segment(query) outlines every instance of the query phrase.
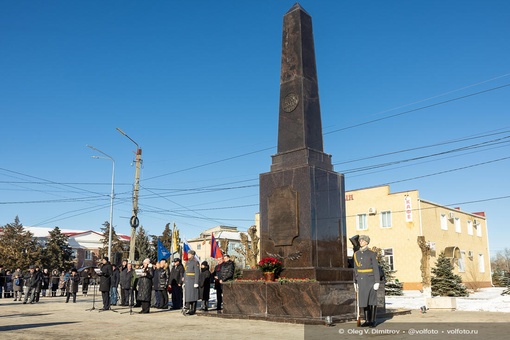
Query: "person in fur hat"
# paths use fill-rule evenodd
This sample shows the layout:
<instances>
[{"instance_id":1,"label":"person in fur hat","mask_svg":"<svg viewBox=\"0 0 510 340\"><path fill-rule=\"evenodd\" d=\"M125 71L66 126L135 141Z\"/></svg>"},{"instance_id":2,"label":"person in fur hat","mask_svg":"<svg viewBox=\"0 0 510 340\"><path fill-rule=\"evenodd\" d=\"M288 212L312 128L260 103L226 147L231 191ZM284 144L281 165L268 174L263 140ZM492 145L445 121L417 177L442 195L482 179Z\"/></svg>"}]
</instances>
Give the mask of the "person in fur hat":
<instances>
[{"instance_id":1,"label":"person in fur hat","mask_svg":"<svg viewBox=\"0 0 510 340\"><path fill-rule=\"evenodd\" d=\"M380 281L379 265L377 260L376 253L368 248L368 244L370 243L370 238L366 235L359 235L359 241L360 249L354 253L353 259L354 261L355 281L354 285L358 296L359 307L363 308L365 321L361 326L364 327L376 327L377 302L377 290L379 289Z\"/></svg>"}]
</instances>

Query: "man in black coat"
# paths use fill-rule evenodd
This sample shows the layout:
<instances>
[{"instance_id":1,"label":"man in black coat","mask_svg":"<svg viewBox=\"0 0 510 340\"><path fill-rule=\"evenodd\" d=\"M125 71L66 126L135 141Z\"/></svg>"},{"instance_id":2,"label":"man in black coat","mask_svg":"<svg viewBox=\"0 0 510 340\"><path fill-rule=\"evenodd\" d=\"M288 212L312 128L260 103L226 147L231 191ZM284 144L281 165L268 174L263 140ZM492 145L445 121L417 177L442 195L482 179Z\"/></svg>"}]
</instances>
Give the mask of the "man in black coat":
<instances>
[{"instance_id":1,"label":"man in black coat","mask_svg":"<svg viewBox=\"0 0 510 340\"><path fill-rule=\"evenodd\" d=\"M180 258L175 258L173 261L173 266L170 272L169 280L171 285L172 309L180 309L184 306L182 305L183 299L183 293L182 286L184 274L185 271Z\"/></svg>"},{"instance_id":2,"label":"man in black coat","mask_svg":"<svg viewBox=\"0 0 510 340\"><path fill-rule=\"evenodd\" d=\"M121 271L120 275L121 297L121 306L129 306L130 304L134 304L133 293L133 287L135 271L131 263L126 263L126 268Z\"/></svg>"},{"instance_id":3,"label":"man in black coat","mask_svg":"<svg viewBox=\"0 0 510 340\"><path fill-rule=\"evenodd\" d=\"M221 269L223 265L223 258L218 258L217 261L218 261L213 273L212 272L212 276L214 279L214 287L216 292L217 306L217 310L221 310L222 308L222 286L220 282L221 273Z\"/></svg>"},{"instance_id":4,"label":"man in black coat","mask_svg":"<svg viewBox=\"0 0 510 340\"><path fill-rule=\"evenodd\" d=\"M124 272L124 276L127 269L127 260L123 260L122 263L121 267L119 269L119 283L121 287L120 292L120 304L121 306L126 305L127 298L125 294L127 292L123 289L122 280L123 274Z\"/></svg>"},{"instance_id":5,"label":"man in black coat","mask_svg":"<svg viewBox=\"0 0 510 340\"><path fill-rule=\"evenodd\" d=\"M162 309L168 309L168 294L167 290L169 283L169 276L166 259L162 259L159 263L159 269L157 274L158 276L158 287L154 288L156 292L157 296L159 296L159 303L155 308ZM156 271L155 274L156 277Z\"/></svg>"},{"instance_id":6,"label":"man in black coat","mask_svg":"<svg viewBox=\"0 0 510 340\"><path fill-rule=\"evenodd\" d=\"M38 265L36 265L35 268L35 275L37 275L37 286L35 290L35 302L39 302L40 296L41 291L43 282L43 274Z\"/></svg>"},{"instance_id":7,"label":"man in black coat","mask_svg":"<svg viewBox=\"0 0 510 340\"><path fill-rule=\"evenodd\" d=\"M27 295L26 293L25 298L23 304L27 303L28 299L30 299L29 303L33 305L35 298L36 294L36 290L38 286L41 279L42 279L35 271L35 267L30 265L29 272L24 278L25 283L28 288Z\"/></svg>"},{"instance_id":8,"label":"man in black coat","mask_svg":"<svg viewBox=\"0 0 510 340\"><path fill-rule=\"evenodd\" d=\"M113 273L112 267L107 256L103 256L102 263L98 274L100 278L100 282L99 289L102 294L103 308L100 309L100 311L110 310L110 297L111 281L111 277Z\"/></svg>"},{"instance_id":9,"label":"man in black coat","mask_svg":"<svg viewBox=\"0 0 510 340\"><path fill-rule=\"evenodd\" d=\"M111 282L110 297L110 301L112 305L117 305L118 299L118 286L120 282L120 273L116 265L112 263L112 273Z\"/></svg>"}]
</instances>

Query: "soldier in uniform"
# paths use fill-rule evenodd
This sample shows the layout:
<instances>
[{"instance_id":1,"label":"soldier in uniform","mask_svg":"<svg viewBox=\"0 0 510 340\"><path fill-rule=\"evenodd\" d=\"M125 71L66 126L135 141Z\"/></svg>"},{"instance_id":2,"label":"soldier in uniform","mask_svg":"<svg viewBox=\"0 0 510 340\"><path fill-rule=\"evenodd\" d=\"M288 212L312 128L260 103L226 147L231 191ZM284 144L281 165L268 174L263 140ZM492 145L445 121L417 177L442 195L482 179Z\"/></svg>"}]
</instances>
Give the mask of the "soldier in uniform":
<instances>
[{"instance_id":1,"label":"soldier in uniform","mask_svg":"<svg viewBox=\"0 0 510 340\"><path fill-rule=\"evenodd\" d=\"M380 275L378 262L376 257L376 253L367 248L371 239L366 235L359 235L359 241L360 249L354 253L355 289L358 294L359 307L364 308L364 314L365 322L360 326L365 327L376 327L377 302L377 292L380 282Z\"/></svg>"},{"instance_id":2,"label":"soldier in uniform","mask_svg":"<svg viewBox=\"0 0 510 340\"><path fill-rule=\"evenodd\" d=\"M196 305L198 300L199 294L199 285L200 265L195 256L195 250L188 250L188 260L186 263L186 267L184 279L185 289L185 307L183 310L183 315L191 315L195 314L196 310Z\"/></svg>"}]
</instances>

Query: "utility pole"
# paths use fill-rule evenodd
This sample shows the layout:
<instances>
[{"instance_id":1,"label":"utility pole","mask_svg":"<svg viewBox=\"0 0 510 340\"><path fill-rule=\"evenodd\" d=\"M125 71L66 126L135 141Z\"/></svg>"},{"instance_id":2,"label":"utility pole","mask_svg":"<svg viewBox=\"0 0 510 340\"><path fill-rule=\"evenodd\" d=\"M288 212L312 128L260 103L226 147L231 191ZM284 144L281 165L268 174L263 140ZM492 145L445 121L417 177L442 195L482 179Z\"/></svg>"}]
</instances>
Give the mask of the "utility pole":
<instances>
[{"instance_id":1,"label":"utility pole","mask_svg":"<svg viewBox=\"0 0 510 340\"><path fill-rule=\"evenodd\" d=\"M139 185L140 174L140 170L142 161L142 150L137 143L124 132L120 128L116 128L116 130L133 142L137 148L136 152L135 167L135 177L133 191L133 203L132 216L130 220L131 232L129 258L130 262L135 260L135 247L136 229L139 225L139 220L137 216L138 212Z\"/></svg>"},{"instance_id":2,"label":"utility pole","mask_svg":"<svg viewBox=\"0 0 510 340\"><path fill-rule=\"evenodd\" d=\"M104 159L108 159L112 161L112 177L111 184L110 205L110 209L109 230L108 253L108 257L111 262L112 260L111 254L112 246L112 239L113 217L114 194L115 167L115 162L113 158L107 154L100 150L90 145L85 145L88 147L95 151L96 151L104 155L105 157L96 156L92 156L92 158L99 159L103 158Z\"/></svg>"}]
</instances>

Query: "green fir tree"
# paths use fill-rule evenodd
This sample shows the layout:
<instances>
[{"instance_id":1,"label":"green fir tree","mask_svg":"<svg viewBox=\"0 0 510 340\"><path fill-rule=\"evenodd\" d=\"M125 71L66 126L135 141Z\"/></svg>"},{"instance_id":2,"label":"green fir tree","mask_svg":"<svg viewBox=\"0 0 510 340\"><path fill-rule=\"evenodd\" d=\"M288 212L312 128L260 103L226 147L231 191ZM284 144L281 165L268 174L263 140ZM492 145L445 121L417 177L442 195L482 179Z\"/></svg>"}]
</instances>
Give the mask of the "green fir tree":
<instances>
[{"instance_id":1,"label":"green fir tree","mask_svg":"<svg viewBox=\"0 0 510 340\"><path fill-rule=\"evenodd\" d=\"M73 251L68 242L68 236L61 233L59 227L55 227L49 234L50 235L46 244L43 251L43 267L50 270L56 269L60 271L69 271L74 265L74 258Z\"/></svg>"},{"instance_id":2,"label":"green fir tree","mask_svg":"<svg viewBox=\"0 0 510 340\"><path fill-rule=\"evenodd\" d=\"M170 228L170 223L167 223L163 232L159 239L166 248L171 252L172 252L172 231Z\"/></svg>"},{"instance_id":3,"label":"green fir tree","mask_svg":"<svg viewBox=\"0 0 510 340\"><path fill-rule=\"evenodd\" d=\"M441 252L436 263L436 267L431 269L432 273L431 284L432 296L443 296L456 297L467 296L469 295L465 287L462 283L462 280L460 276L453 273L453 265L450 259L445 257Z\"/></svg>"},{"instance_id":4,"label":"green fir tree","mask_svg":"<svg viewBox=\"0 0 510 340\"><path fill-rule=\"evenodd\" d=\"M17 215L14 222L3 226L3 232L0 236L0 258L4 267L4 268L13 269L20 268L25 271L31 265L38 265L42 266L42 247L36 240L33 234L28 231L25 231Z\"/></svg>"},{"instance_id":5,"label":"green fir tree","mask_svg":"<svg viewBox=\"0 0 510 340\"><path fill-rule=\"evenodd\" d=\"M135 240L135 259L136 259L141 262L146 258L150 258L150 247L151 249L149 238L149 237L142 225L138 229Z\"/></svg>"},{"instance_id":6,"label":"green fir tree","mask_svg":"<svg viewBox=\"0 0 510 340\"><path fill-rule=\"evenodd\" d=\"M111 257L113 257L109 260L113 263L114 259L114 253L121 253L123 258L125 257L124 250L124 245L118 236L115 230L115 226L112 226L112 242ZM108 255L109 233L109 222L105 221L101 230L103 237L101 240L103 247L99 249L100 258ZM120 264L114 263L118 266Z\"/></svg>"},{"instance_id":7,"label":"green fir tree","mask_svg":"<svg viewBox=\"0 0 510 340\"><path fill-rule=\"evenodd\" d=\"M403 296L403 284L399 282L399 280L395 278L396 271L391 270L390 264L386 261L386 259L382 254L382 249L376 247L372 247L372 249L377 255L377 259L380 265L379 268L382 272L380 277L384 277L385 295L390 296Z\"/></svg>"},{"instance_id":8,"label":"green fir tree","mask_svg":"<svg viewBox=\"0 0 510 340\"><path fill-rule=\"evenodd\" d=\"M495 270L492 275L492 281L495 287L505 287L509 285L509 280L504 271L499 270Z\"/></svg>"},{"instance_id":9,"label":"green fir tree","mask_svg":"<svg viewBox=\"0 0 510 340\"><path fill-rule=\"evenodd\" d=\"M151 261L151 263L155 263L157 260L157 243L158 237L155 235L150 235L151 239L151 241L149 251L149 255L148 257Z\"/></svg>"}]
</instances>

